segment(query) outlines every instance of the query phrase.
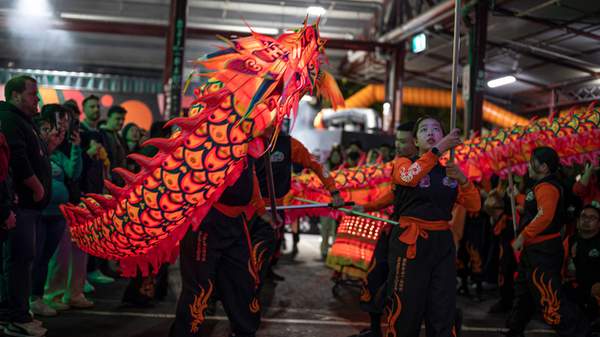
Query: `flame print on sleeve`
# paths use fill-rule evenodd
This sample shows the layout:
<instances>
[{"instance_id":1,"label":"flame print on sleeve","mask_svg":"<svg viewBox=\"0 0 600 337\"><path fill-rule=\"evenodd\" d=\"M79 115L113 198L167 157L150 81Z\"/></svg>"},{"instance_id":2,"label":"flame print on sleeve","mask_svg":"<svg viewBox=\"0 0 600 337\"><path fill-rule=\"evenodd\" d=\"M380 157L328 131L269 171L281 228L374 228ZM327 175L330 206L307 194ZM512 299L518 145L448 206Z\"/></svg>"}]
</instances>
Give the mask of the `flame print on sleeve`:
<instances>
[{"instance_id":1,"label":"flame print on sleeve","mask_svg":"<svg viewBox=\"0 0 600 337\"><path fill-rule=\"evenodd\" d=\"M205 319L205 309L207 308L208 302L212 293L213 289L213 284L211 280L209 280L208 290L205 291L201 286L200 289L200 293L194 296L194 300L192 304L189 305L190 313L192 320L190 330L193 333L197 333L200 327Z\"/></svg>"},{"instance_id":2,"label":"flame print on sleeve","mask_svg":"<svg viewBox=\"0 0 600 337\"><path fill-rule=\"evenodd\" d=\"M560 301L558 298L557 291L552 289L551 279L546 283L544 283L544 275L543 271L539 277L537 277L538 269L537 267L532 274L532 279L533 283L539 292L540 294L540 304L543 310L543 317L546 322L550 325L556 325L560 324L560 320L561 318L559 313L560 305Z\"/></svg>"}]
</instances>

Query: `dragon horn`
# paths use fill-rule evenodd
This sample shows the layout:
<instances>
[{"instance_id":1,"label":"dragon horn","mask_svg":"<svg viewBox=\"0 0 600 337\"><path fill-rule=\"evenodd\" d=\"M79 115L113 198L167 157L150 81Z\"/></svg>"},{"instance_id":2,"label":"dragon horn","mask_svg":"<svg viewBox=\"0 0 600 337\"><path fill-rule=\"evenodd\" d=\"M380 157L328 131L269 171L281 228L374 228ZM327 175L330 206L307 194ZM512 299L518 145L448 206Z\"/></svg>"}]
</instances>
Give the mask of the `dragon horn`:
<instances>
[{"instance_id":1,"label":"dragon horn","mask_svg":"<svg viewBox=\"0 0 600 337\"><path fill-rule=\"evenodd\" d=\"M88 193L87 196L91 198L101 205L102 208L111 208L115 207L117 203L115 199L111 197L111 198L107 197L103 195L91 193Z\"/></svg>"},{"instance_id":2,"label":"dragon horn","mask_svg":"<svg viewBox=\"0 0 600 337\"><path fill-rule=\"evenodd\" d=\"M106 179L104 180L104 184L107 190L109 190L112 195L117 198L121 195L125 194L126 190L127 189L118 186L114 184L110 181Z\"/></svg>"},{"instance_id":3,"label":"dragon horn","mask_svg":"<svg viewBox=\"0 0 600 337\"><path fill-rule=\"evenodd\" d=\"M127 185L131 185L135 183L137 181L138 177L137 175L124 168L118 167L112 170L113 172L117 174L124 180Z\"/></svg>"}]
</instances>

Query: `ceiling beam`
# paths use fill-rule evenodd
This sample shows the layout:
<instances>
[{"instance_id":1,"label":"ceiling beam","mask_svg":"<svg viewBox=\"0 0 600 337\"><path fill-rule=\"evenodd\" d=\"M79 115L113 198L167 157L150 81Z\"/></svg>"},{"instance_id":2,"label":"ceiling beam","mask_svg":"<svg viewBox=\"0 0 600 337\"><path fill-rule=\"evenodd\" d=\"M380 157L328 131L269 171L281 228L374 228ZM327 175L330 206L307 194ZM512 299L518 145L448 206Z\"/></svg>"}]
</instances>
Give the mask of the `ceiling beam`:
<instances>
[{"instance_id":1,"label":"ceiling beam","mask_svg":"<svg viewBox=\"0 0 600 337\"><path fill-rule=\"evenodd\" d=\"M555 22L545 19L530 16L526 15L519 16L517 12L506 9L499 6L495 6L493 10L496 12L530 22L535 23L546 26L553 29L562 30L580 36L600 41L600 35L595 34L571 27L566 24L555 23Z\"/></svg>"},{"instance_id":2,"label":"ceiling beam","mask_svg":"<svg viewBox=\"0 0 600 337\"><path fill-rule=\"evenodd\" d=\"M54 20L50 22L51 29L80 32L109 34L158 37L165 38L167 31L166 25L154 23L145 24L141 23L113 22L101 20L66 18L58 20ZM395 47L391 44L372 41L339 39L327 39L327 47L333 49L374 51L378 48L384 50L390 50ZM229 37L232 36L242 36L248 34L224 30L219 30L206 28L188 27L186 34L189 39L204 39L218 35ZM0 15L0 26L7 30L10 24L8 17L4 15Z\"/></svg>"}]
</instances>

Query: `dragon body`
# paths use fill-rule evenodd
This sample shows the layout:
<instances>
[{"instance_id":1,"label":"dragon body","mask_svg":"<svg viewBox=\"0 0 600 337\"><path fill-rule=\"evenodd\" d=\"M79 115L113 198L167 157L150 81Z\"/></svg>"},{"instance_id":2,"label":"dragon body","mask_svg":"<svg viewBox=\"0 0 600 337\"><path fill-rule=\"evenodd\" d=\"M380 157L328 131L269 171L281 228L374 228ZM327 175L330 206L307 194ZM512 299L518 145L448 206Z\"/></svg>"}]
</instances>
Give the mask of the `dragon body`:
<instances>
[{"instance_id":1,"label":"dragon body","mask_svg":"<svg viewBox=\"0 0 600 337\"><path fill-rule=\"evenodd\" d=\"M139 269L145 275L151 270L157 271L160 264L173 258L179 241L190 227L197 229L205 215L227 187L233 185L245 167L247 155L259 156L266 149L259 137L267 127L274 125L278 128L283 118L296 110L300 97L316 89L319 93L332 101L332 105L343 104L343 99L332 77L320 69L324 41L318 37L318 22L314 25L305 25L300 29L274 38L254 33L250 36L226 41L227 46L197 62L207 70L201 75L209 77L208 83L195 90L196 97L188 117L173 118L167 125L180 128L168 139L150 139L144 145L156 146L160 151L152 158L136 154L129 156L141 166L140 172L133 173L121 168L114 169L126 183L122 188L107 181L105 185L112 195L86 194L79 205L67 204L60 206L67 220L72 238L83 250L92 255L119 261L124 275L131 276Z\"/></svg>"}]
</instances>

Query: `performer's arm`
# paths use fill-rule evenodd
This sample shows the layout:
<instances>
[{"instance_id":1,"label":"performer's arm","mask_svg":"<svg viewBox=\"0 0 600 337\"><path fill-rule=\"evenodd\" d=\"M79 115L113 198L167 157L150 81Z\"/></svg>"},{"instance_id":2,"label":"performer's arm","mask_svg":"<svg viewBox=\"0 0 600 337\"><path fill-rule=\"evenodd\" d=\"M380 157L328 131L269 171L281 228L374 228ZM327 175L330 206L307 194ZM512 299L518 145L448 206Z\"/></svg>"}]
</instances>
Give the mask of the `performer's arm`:
<instances>
[{"instance_id":1,"label":"performer's arm","mask_svg":"<svg viewBox=\"0 0 600 337\"><path fill-rule=\"evenodd\" d=\"M554 217L560 194L559 190L554 186L548 183L541 183L534 190L534 192L538 207L538 212L532 221L528 224L525 227L521 234L525 239L529 239L533 238L546 229Z\"/></svg>"},{"instance_id":2,"label":"performer's arm","mask_svg":"<svg viewBox=\"0 0 600 337\"><path fill-rule=\"evenodd\" d=\"M458 194L456 202L464 207L468 213L474 212L478 212L481 208L481 199L479 191L473 184L472 182L468 181L466 183L459 186Z\"/></svg>"},{"instance_id":3,"label":"performer's arm","mask_svg":"<svg viewBox=\"0 0 600 337\"><path fill-rule=\"evenodd\" d=\"M372 211L376 211L387 207L393 204L395 197L391 185L388 185L384 194L384 195L364 205L363 204L364 211L368 212Z\"/></svg>"},{"instance_id":4,"label":"performer's arm","mask_svg":"<svg viewBox=\"0 0 600 337\"><path fill-rule=\"evenodd\" d=\"M334 179L328 174L324 171L322 165L315 160L313 158L309 152L304 145L294 138L292 136L291 141L291 158L293 163L298 164L313 171L319 178L325 187L330 193L336 190L335 183Z\"/></svg>"},{"instance_id":5,"label":"performer's arm","mask_svg":"<svg viewBox=\"0 0 600 337\"><path fill-rule=\"evenodd\" d=\"M415 187L424 176L430 172L432 168L438 163L438 157L430 151L427 152L414 162L407 158L403 157L399 157L394 160L394 164L392 176L392 182L395 184L404 186Z\"/></svg>"}]
</instances>

